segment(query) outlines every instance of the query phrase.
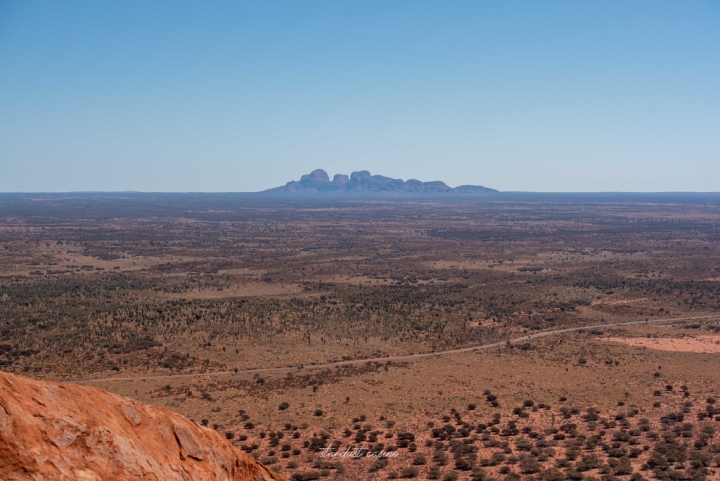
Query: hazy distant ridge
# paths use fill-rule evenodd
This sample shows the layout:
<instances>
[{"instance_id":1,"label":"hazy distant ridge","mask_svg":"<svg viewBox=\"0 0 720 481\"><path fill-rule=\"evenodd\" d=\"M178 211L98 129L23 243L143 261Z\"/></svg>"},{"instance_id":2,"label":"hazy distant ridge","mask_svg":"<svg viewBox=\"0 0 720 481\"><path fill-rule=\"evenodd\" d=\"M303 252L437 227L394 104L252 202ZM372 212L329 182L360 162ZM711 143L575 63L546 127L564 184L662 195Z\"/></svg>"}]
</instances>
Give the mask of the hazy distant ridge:
<instances>
[{"instance_id":1,"label":"hazy distant ridge","mask_svg":"<svg viewBox=\"0 0 720 481\"><path fill-rule=\"evenodd\" d=\"M369 171L360 171L354 172L349 176L337 173L331 181L327 172L321 169L317 169L307 175L303 175L299 181L290 181L286 185L263 191L267 193L364 193L370 194L377 193L391 193L442 194L483 194L499 192L497 190L481 186L465 185L453 188L440 181L423 182L415 179L410 179L406 181L378 175L371 175Z\"/></svg>"}]
</instances>

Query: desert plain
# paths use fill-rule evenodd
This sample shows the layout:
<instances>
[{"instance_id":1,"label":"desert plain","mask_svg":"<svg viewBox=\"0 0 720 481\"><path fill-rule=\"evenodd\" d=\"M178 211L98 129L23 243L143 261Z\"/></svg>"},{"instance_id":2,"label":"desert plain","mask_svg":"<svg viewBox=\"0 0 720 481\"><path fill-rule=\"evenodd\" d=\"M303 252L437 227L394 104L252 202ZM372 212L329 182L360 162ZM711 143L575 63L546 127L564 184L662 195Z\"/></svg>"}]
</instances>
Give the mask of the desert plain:
<instances>
[{"instance_id":1,"label":"desert plain","mask_svg":"<svg viewBox=\"0 0 720 481\"><path fill-rule=\"evenodd\" d=\"M720 479L720 218L718 205L676 202L450 199L269 198L231 195L115 194L17 195L0 195L0 369L22 376L90 385L169 409L216 431L281 475L298 480L328 479L561 480Z\"/></svg>"}]
</instances>

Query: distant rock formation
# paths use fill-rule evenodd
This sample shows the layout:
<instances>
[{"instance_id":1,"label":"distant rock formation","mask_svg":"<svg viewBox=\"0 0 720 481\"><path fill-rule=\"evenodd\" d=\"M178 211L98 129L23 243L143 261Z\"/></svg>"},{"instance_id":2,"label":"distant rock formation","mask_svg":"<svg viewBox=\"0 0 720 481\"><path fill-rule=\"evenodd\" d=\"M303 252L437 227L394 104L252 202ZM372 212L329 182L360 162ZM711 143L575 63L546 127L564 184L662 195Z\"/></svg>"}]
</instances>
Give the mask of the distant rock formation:
<instances>
[{"instance_id":1,"label":"distant rock formation","mask_svg":"<svg viewBox=\"0 0 720 481\"><path fill-rule=\"evenodd\" d=\"M264 193L323 193L327 192L346 193L383 194L401 194L405 193L420 194L485 194L497 192L497 190L481 186L465 185L455 188L450 187L443 182L439 181L424 182L413 179L405 181L379 175L371 175L369 171L360 171L354 172L349 176L337 173L331 181L326 171L319 169L301 177L300 181L292 181L283 186L264 191Z\"/></svg>"},{"instance_id":2,"label":"distant rock formation","mask_svg":"<svg viewBox=\"0 0 720 481\"><path fill-rule=\"evenodd\" d=\"M237 449L218 432L200 426L166 409L146 406L139 402L90 387L33 380L0 372L0 479L7 481L35 479L40 480L171 480L282 481L283 477L267 469L253 458Z\"/></svg>"}]
</instances>

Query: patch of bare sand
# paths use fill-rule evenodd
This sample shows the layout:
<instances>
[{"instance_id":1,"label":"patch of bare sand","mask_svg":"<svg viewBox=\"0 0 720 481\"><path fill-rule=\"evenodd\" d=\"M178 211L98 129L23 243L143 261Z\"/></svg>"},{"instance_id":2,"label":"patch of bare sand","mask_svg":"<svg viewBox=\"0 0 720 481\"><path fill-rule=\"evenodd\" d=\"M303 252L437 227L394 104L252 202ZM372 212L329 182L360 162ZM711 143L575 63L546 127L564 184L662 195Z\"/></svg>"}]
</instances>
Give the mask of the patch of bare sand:
<instances>
[{"instance_id":1,"label":"patch of bare sand","mask_svg":"<svg viewBox=\"0 0 720 481\"><path fill-rule=\"evenodd\" d=\"M235 285L231 287L220 290L216 289L197 289L175 294L170 294L165 297L169 298L202 299L219 299L239 297L283 296L284 295L297 295L303 293L303 286L295 284L279 284L257 283L244 283L239 285Z\"/></svg>"},{"instance_id":2,"label":"patch of bare sand","mask_svg":"<svg viewBox=\"0 0 720 481\"><path fill-rule=\"evenodd\" d=\"M667 351L703 353L720 353L720 336L695 336L697 337L674 338L623 338L617 337L605 338L606 341L617 342L638 347L646 347L652 349Z\"/></svg>"},{"instance_id":3,"label":"patch of bare sand","mask_svg":"<svg viewBox=\"0 0 720 481\"><path fill-rule=\"evenodd\" d=\"M593 306L597 306L600 305L609 306L626 305L646 301L649 299L646 297L640 297L642 298L624 299L610 300L594 301L590 304Z\"/></svg>"}]
</instances>

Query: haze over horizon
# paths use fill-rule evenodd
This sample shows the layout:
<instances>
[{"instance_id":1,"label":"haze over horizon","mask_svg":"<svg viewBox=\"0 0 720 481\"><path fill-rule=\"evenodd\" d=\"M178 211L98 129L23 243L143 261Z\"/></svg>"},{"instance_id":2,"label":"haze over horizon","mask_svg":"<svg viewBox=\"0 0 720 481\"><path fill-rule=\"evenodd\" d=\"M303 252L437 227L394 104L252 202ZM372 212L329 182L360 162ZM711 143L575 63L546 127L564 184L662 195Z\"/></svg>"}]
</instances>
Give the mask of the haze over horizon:
<instances>
[{"instance_id":1,"label":"haze over horizon","mask_svg":"<svg viewBox=\"0 0 720 481\"><path fill-rule=\"evenodd\" d=\"M396 178L480 185L504 191L599 192L720 191L720 5L712 1L562 2L364 2L360 3L304 2L178 4L170 1L117 3L10 1L0 4L0 192L125 191L178 192L258 191L279 186L321 167L331 175L361 170Z\"/></svg>"}]
</instances>

